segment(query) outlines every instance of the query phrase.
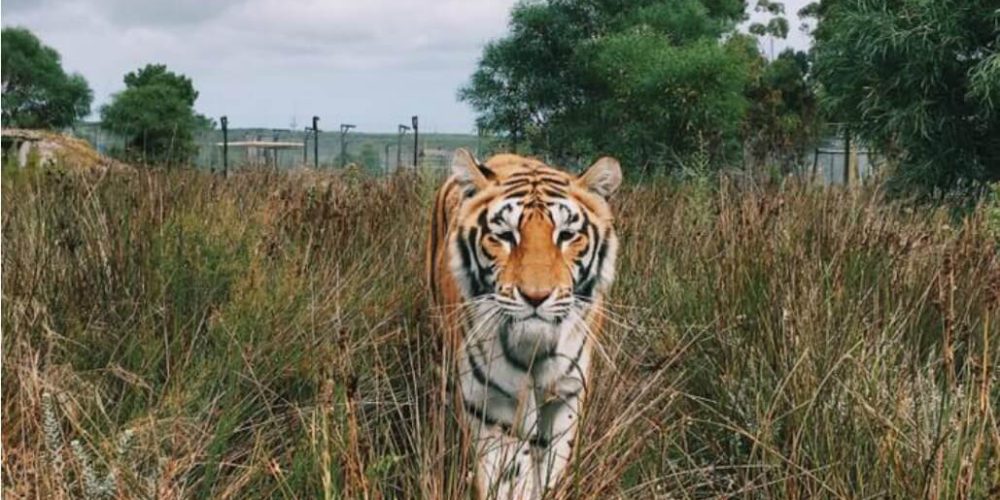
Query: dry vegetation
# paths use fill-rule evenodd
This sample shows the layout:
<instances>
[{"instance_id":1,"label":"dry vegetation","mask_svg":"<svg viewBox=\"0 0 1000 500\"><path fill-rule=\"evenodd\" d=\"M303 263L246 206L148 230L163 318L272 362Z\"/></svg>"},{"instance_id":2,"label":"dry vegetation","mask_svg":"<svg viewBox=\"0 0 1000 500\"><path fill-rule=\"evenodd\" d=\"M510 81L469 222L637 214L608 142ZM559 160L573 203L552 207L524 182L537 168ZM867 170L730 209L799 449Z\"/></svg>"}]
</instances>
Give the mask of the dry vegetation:
<instances>
[{"instance_id":1,"label":"dry vegetation","mask_svg":"<svg viewBox=\"0 0 1000 500\"><path fill-rule=\"evenodd\" d=\"M3 434L3 487L6 498L281 497L416 498L454 495L467 476L455 459L454 429L426 423L439 397L438 347L430 326L421 276L425 218L434 181L411 175L378 180L356 177L303 184L282 176L249 173L228 180L193 172L117 174L98 177L8 170L3 177ZM982 498L1000 494L1000 428L998 410L1000 256L986 205L956 217L945 210L884 203L874 190L841 191L794 187L763 192L735 189L724 182L717 188L657 183L626 188L617 198L623 254L598 381L584 427L576 466L555 496L570 498L672 498L729 496L747 498Z\"/></svg>"}]
</instances>

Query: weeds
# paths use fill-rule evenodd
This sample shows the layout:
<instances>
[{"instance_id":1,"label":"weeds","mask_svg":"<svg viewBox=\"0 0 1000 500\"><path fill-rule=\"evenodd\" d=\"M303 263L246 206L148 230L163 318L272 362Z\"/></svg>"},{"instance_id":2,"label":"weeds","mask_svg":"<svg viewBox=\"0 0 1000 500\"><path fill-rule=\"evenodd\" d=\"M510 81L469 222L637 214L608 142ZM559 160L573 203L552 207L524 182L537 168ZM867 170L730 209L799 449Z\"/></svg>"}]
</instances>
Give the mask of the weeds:
<instances>
[{"instance_id":1,"label":"weeds","mask_svg":"<svg viewBox=\"0 0 1000 500\"><path fill-rule=\"evenodd\" d=\"M226 180L194 172L115 174L97 177L23 170L3 173L3 487L9 497L180 497L402 498L462 495L468 472L457 461L455 430L440 411L439 343L430 328L422 278L425 220L436 179L409 174L390 177L242 174ZM622 252L605 341L610 359L601 364L572 470L553 498L743 497L749 498L880 497L983 498L1000 493L1000 432L997 425L1000 281L994 207L985 205L955 221L945 211L885 203L876 188L846 192L791 185L766 191L657 182L625 188L616 200Z\"/></svg>"}]
</instances>

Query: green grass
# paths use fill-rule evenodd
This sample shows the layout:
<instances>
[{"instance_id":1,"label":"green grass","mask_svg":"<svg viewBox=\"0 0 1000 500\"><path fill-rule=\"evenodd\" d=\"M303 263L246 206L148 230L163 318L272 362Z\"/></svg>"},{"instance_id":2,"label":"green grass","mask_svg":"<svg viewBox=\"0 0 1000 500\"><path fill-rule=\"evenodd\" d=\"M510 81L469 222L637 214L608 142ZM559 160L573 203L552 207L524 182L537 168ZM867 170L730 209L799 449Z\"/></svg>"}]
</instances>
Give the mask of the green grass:
<instances>
[{"instance_id":1,"label":"green grass","mask_svg":"<svg viewBox=\"0 0 1000 500\"><path fill-rule=\"evenodd\" d=\"M440 407L439 342L431 329L422 275L425 226L435 180L410 174L378 179L357 176L242 174L226 180L199 172L112 174L101 177L27 170L3 172L3 220L3 488L9 498L74 498L88 495L86 471L101 477L114 470L113 489L119 497L423 498L462 494L466 476L456 452L455 428ZM626 187L615 199L622 242L619 274L611 301L612 315L573 470L553 496L564 498L738 497L749 498L985 498L1000 493L1000 430L997 423L1000 277L994 205L978 207L957 221L942 210L885 203L873 188L850 191L797 187L761 191L658 183ZM118 445L127 429L133 436L129 446ZM73 439L86 451L72 452Z\"/></svg>"}]
</instances>

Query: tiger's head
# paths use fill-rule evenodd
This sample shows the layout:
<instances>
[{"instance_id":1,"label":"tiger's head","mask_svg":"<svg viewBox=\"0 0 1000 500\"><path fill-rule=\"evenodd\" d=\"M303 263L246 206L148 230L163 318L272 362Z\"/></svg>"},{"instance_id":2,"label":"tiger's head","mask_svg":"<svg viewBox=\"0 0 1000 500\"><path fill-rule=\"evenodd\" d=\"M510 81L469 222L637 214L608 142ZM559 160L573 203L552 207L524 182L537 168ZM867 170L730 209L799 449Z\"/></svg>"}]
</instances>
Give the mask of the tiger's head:
<instances>
[{"instance_id":1,"label":"tiger's head","mask_svg":"<svg viewBox=\"0 0 1000 500\"><path fill-rule=\"evenodd\" d=\"M455 154L453 173L463 192L457 215L458 226L450 239L451 268L467 299L496 312L510 323L528 332L555 332L566 319L580 319L588 309L608 288L614 277L617 243L611 211L607 199L620 185L622 177L619 161L607 157L599 159L579 177L556 169L537 160L509 154L496 155L483 165L463 149Z\"/></svg>"}]
</instances>

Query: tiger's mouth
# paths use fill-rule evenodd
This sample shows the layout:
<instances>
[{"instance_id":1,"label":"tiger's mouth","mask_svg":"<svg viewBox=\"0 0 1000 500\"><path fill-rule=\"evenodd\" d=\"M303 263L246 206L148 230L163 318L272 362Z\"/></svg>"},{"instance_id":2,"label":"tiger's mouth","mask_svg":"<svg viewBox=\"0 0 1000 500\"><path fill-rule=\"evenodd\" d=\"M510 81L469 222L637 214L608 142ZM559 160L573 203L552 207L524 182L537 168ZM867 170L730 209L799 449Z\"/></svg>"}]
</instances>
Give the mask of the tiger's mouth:
<instances>
[{"instance_id":1,"label":"tiger's mouth","mask_svg":"<svg viewBox=\"0 0 1000 500\"><path fill-rule=\"evenodd\" d=\"M553 298L537 304L530 304L525 301L505 296L501 294L494 294L494 302L499 308L502 314L508 321L516 323L525 322L529 324L542 323L549 325L558 325L567 319L573 311L575 302L571 296L562 298Z\"/></svg>"},{"instance_id":2,"label":"tiger's mouth","mask_svg":"<svg viewBox=\"0 0 1000 500\"><path fill-rule=\"evenodd\" d=\"M522 305L516 306L500 305L503 314L511 323L542 324L553 326L563 323L570 314L572 305L547 307L534 307Z\"/></svg>"}]
</instances>

